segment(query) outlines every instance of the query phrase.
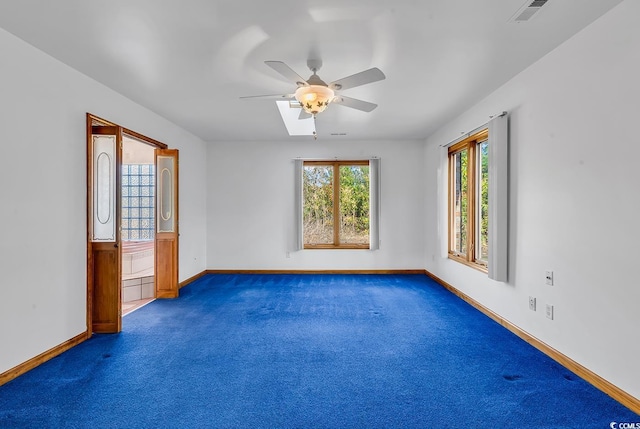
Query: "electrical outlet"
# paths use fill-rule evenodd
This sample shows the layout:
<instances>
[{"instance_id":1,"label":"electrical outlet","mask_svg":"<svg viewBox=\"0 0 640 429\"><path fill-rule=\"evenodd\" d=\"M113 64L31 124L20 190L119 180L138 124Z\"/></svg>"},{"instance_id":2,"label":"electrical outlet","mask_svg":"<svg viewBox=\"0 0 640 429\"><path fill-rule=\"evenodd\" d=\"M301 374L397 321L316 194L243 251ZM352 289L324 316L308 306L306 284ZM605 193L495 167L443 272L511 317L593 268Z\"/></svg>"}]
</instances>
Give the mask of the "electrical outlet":
<instances>
[{"instance_id":1,"label":"electrical outlet","mask_svg":"<svg viewBox=\"0 0 640 429\"><path fill-rule=\"evenodd\" d=\"M554 284L553 275L553 271L546 271L545 274L545 281L547 285L552 285Z\"/></svg>"},{"instance_id":2,"label":"electrical outlet","mask_svg":"<svg viewBox=\"0 0 640 429\"><path fill-rule=\"evenodd\" d=\"M546 307L546 317L549 319L553 320L554 318L554 307L553 305L547 304Z\"/></svg>"},{"instance_id":3,"label":"electrical outlet","mask_svg":"<svg viewBox=\"0 0 640 429\"><path fill-rule=\"evenodd\" d=\"M529 296L529 309L533 311L536 311L536 298L531 296Z\"/></svg>"},{"instance_id":4,"label":"electrical outlet","mask_svg":"<svg viewBox=\"0 0 640 429\"><path fill-rule=\"evenodd\" d=\"M286 258L290 258L290 253L288 250L286 253Z\"/></svg>"}]
</instances>

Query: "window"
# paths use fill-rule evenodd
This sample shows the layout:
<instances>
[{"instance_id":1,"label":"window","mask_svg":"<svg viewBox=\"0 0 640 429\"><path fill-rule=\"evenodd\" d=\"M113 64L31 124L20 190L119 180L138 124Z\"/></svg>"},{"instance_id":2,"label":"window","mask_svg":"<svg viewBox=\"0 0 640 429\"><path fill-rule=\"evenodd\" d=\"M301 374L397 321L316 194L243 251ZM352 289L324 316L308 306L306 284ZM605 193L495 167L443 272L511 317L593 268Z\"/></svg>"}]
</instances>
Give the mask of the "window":
<instances>
[{"instance_id":1,"label":"window","mask_svg":"<svg viewBox=\"0 0 640 429\"><path fill-rule=\"evenodd\" d=\"M122 215L121 220L122 240L128 241L145 240L152 240L155 236L154 216L155 194L155 166L144 164L126 164L122 166Z\"/></svg>"},{"instance_id":2,"label":"window","mask_svg":"<svg viewBox=\"0 0 640 429\"><path fill-rule=\"evenodd\" d=\"M486 271L489 257L489 237L488 233L489 221L489 157L488 128L477 133L451 146L448 153L449 174L449 257L458 261Z\"/></svg>"},{"instance_id":3,"label":"window","mask_svg":"<svg viewBox=\"0 0 640 429\"><path fill-rule=\"evenodd\" d=\"M370 229L370 169L369 160L363 161L304 161L302 175L302 223L304 248L334 248L369 249Z\"/></svg>"}]
</instances>

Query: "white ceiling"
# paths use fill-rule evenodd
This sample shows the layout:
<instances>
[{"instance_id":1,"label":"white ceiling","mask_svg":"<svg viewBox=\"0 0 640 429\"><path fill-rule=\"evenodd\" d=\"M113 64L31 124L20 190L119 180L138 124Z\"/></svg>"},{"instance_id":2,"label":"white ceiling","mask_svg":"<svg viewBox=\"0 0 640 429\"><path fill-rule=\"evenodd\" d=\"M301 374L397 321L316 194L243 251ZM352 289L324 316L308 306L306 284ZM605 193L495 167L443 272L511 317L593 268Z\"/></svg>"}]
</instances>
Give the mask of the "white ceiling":
<instances>
[{"instance_id":1,"label":"white ceiling","mask_svg":"<svg viewBox=\"0 0 640 429\"><path fill-rule=\"evenodd\" d=\"M311 74L306 65L308 57L319 57L325 62L319 74L327 83L372 67L380 67L388 79L342 92L346 95L379 104L371 114L333 104L316 118L319 139L422 139L445 122L454 118L617 4L622 0L550 0L531 21L518 24L508 21L523 5L525 0L173 0L1 0L0 5L0 26L36 47L208 141L307 139L311 137L289 137L274 101L240 101L239 96L291 93L296 87L263 63L266 59L283 61L305 78ZM348 134L338 138L331 133Z\"/></svg>"}]
</instances>

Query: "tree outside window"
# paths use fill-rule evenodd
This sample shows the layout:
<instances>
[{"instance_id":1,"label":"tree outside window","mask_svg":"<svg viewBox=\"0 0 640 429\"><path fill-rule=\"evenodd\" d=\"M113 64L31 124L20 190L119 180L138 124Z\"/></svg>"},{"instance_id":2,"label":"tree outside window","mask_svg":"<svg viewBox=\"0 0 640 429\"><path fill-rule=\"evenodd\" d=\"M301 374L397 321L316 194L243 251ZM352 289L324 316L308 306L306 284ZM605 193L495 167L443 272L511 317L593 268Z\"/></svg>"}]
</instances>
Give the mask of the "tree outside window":
<instances>
[{"instance_id":1,"label":"tree outside window","mask_svg":"<svg viewBox=\"0 0 640 429\"><path fill-rule=\"evenodd\" d=\"M488 130L486 129L457 143L449 148L449 254L450 258L486 271L488 260L488 235L489 183Z\"/></svg>"},{"instance_id":2,"label":"tree outside window","mask_svg":"<svg viewBox=\"0 0 640 429\"><path fill-rule=\"evenodd\" d=\"M369 248L370 177L369 172L369 161L305 161L303 168L303 240L305 248Z\"/></svg>"}]
</instances>

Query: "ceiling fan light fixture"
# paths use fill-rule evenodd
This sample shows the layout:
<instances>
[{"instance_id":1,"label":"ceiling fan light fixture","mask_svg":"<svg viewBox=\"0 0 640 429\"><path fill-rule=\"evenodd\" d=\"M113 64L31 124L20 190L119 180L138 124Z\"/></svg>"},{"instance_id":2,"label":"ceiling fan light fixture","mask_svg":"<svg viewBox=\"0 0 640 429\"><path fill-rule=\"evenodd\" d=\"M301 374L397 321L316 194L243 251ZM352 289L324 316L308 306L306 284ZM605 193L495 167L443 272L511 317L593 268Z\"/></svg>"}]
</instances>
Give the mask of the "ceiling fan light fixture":
<instances>
[{"instance_id":1,"label":"ceiling fan light fixture","mask_svg":"<svg viewBox=\"0 0 640 429\"><path fill-rule=\"evenodd\" d=\"M333 99L335 95L334 91L326 86L318 85L309 85L307 86L299 87L295 92L295 98L306 112L312 115L323 112L328 106Z\"/></svg>"}]
</instances>

